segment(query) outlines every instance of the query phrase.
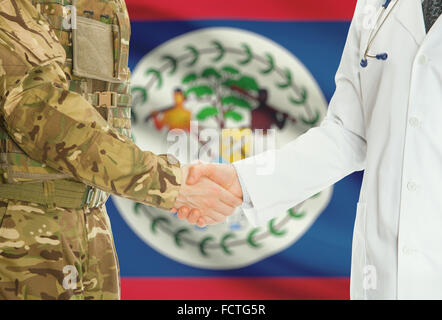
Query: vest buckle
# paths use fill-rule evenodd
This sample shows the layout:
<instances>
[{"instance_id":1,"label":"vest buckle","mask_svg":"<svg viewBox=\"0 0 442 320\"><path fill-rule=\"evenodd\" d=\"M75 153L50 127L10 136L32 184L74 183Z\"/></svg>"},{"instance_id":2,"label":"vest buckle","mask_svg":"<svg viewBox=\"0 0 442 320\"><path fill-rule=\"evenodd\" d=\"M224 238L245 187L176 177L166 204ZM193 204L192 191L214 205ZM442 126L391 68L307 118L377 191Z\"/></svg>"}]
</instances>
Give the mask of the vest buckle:
<instances>
[{"instance_id":1,"label":"vest buckle","mask_svg":"<svg viewBox=\"0 0 442 320\"><path fill-rule=\"evenodd\" d=\"M106 91L104 92L98 92L96 93L98 97L98 106L101 107L105 107L110 108L117 107L117 94L116 92Z\"/></svg>"}]
</instances>

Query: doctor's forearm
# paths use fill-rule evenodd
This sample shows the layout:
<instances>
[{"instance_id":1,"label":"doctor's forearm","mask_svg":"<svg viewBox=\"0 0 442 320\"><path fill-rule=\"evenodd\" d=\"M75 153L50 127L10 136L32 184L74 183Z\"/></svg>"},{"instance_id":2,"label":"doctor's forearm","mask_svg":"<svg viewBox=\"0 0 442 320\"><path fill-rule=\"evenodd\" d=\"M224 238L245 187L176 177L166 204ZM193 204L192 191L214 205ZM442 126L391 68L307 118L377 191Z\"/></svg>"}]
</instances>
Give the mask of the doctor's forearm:
<instances>
[{"instance_id":1,"label":"doctor's forearm","mask_svg":"<svg viewBox=\"0 0 442 320\"><path fill-rule=\"evenodd\" d=\"M364 168L366 143L364 139L347 130L339 124L332 120L325 120L321 127L312 129L294 141L276 151L270 151L256 156L248 160L244 160L234 164L246 192L250 195L250 199L257 217L247 216L257 224L261 224L282 212L291 208L326 188L353 172ZM259 166L267 162L271 164L272 170L265 174Z\"/></svg>"}]
</instances>

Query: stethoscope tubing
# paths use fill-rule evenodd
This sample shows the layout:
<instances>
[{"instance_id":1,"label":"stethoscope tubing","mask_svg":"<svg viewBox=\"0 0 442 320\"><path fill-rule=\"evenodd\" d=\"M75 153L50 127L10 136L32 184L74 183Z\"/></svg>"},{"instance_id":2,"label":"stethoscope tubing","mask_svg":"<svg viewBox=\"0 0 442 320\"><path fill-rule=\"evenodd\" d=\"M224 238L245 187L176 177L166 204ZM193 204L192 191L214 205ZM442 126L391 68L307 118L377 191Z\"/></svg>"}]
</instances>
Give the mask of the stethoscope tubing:
<instances>
[{"instance_id":1,"label":"stethoscope tubing","mask_svg":"<svg viewBox=\"0 0 442 320\"><path fill-rule=\"evenodd\" d=\"M361 61L361 65L364 69L368 64L368 58L376 59L381 60L388 60L388 53L382 53L374 55L370 55L369 52L375 39L377 38L378 34L394 9L399 1L400 0L396 0L391 8L387 13L387 11L392 0L386 0L384 4L382 5L383 9L378 15L375 26L371 32L368 39L368 43L362 60Z\"/></svg>"}]
</instances>

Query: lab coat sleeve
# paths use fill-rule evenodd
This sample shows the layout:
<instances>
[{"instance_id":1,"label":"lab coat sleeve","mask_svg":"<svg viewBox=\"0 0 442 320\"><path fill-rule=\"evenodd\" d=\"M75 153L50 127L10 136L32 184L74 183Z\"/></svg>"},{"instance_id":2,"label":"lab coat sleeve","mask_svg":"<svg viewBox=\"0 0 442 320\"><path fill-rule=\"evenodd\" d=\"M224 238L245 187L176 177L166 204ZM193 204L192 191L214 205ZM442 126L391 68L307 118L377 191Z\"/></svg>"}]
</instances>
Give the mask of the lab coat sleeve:
<instances>
[{"instance_id":1,"label":"lab coat sleeve","mask_svg":"<svg viewBox=\"0 0 442 320\"><path fill-rule=\"evenodd\" d=\"M313 128L280 149L268 151L259 155L234 163L237 173L241 180L244 192L248 194L253 205L252 208L243 207L246 216L253 225L261 225L270 219L291 208L338 181L353 172L363 170L365 166L366 150L365 127L359 75L360 65L360 38L364 17L364 11L365 1L358 1L339 68L336 75L336 91L330 103L327 115L319 127Z\"/></svg>"}]
</instances>

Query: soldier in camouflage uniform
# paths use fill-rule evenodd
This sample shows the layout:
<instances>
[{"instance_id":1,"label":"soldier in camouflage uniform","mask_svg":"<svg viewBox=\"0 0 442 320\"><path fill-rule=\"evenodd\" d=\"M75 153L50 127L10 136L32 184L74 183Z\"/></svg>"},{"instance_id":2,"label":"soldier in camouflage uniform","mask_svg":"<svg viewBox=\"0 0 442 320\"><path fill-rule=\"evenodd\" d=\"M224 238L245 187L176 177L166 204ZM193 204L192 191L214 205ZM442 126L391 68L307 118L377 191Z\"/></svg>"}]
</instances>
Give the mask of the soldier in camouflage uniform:
<instances>
[{"instance_id":1,"label":"soldier in camouflage uniform","mask_svg":"<svg viewBox=\"0 0 442 320\"><path fill-rule=\"evenodd\" d=\"M140 150L130 138L130 108L128 56L130 25L124 0L43 0L0 0L0 299L119 299L119 269L108 217L104 205L109 193L121 196L160 208L169 209L173 207L180 188L181 176L180 166L169 163L165 155L159 156ZM78 22L77 28L70 28L66 22L70 13L66 5L75 5Z\"/></svg>"}]
</instances>

